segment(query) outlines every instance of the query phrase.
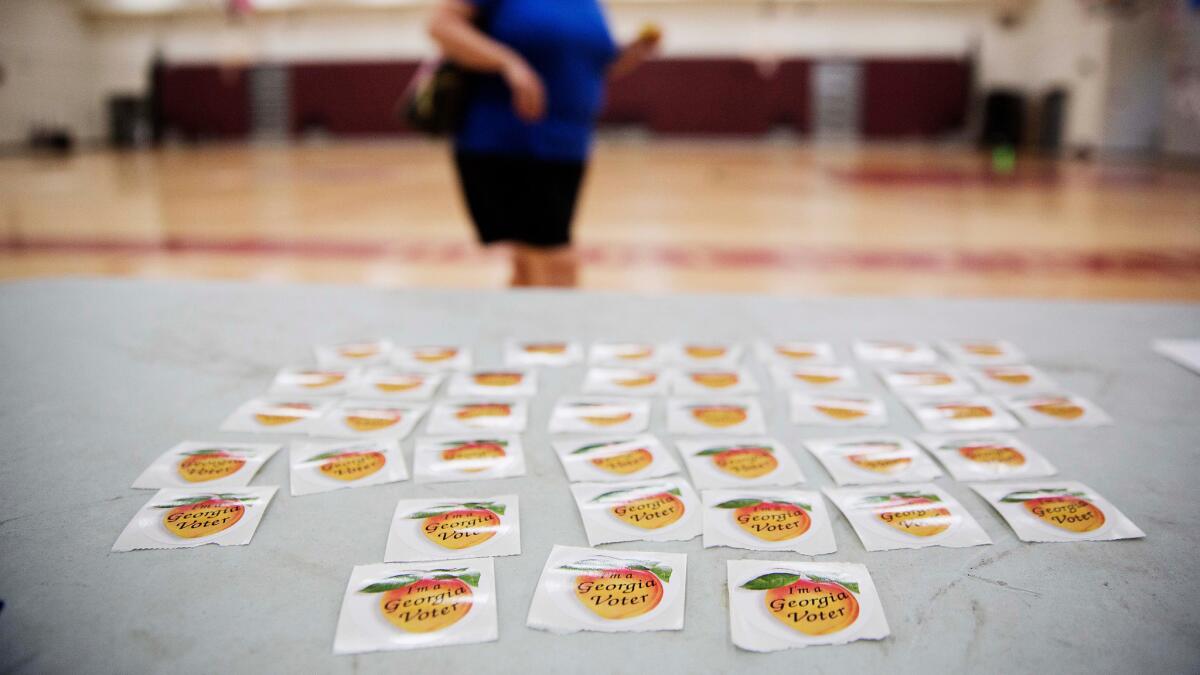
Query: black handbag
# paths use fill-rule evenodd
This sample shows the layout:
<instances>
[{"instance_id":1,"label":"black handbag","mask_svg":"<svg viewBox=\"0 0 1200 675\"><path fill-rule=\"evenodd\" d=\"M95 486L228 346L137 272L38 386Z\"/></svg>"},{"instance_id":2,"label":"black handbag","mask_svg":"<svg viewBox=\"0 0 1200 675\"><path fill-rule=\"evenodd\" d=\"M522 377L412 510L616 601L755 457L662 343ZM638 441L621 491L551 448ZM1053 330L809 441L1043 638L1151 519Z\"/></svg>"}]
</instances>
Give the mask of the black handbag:
<instances>
[{"instance_id":1,"label":"black handbag","mask_svg":"<svg viewBox=\"0 0 1200 675\"><path fill-rule=\"evenodd\" d=\"M411 128L435 136L444 136L455 132L462 123L468 99L472 73L447 59L423 65L414 77L403 101L403 117Z\"/></svg>"},{"instance_id":2,"label":"black handbag","mask_svg":"<svg viewBox=\"0 0 1200 675\"><path fill-rule=\"evenodd\" d=\"M414 76L402 101L402 116L411 128L433 136L443 136L455 133L462 124L472 87L477 74L455 63L446 57L422 65ZM481 14L472 21L476 28L487 34L491 16Z\"/></svg>"}]
</instances>

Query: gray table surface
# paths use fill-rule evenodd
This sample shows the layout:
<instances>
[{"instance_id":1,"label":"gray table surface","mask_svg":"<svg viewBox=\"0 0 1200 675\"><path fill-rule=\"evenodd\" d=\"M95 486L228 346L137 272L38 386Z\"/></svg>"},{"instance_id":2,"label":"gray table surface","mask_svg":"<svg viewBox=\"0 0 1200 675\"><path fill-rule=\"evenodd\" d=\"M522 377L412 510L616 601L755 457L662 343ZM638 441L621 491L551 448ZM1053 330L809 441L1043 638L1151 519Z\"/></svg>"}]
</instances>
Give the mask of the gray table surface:
<instances>
[{"instance_id":1,"label":"gray table surface","mask_svg":"<svg viewBox=\"0 0 1200 675\"><path fill-rule=\"evenodd\" d=\"M0 284L0 440L0 672L530 672L662 673L685 672L1031 672L1196 672L1200 667L1200 378L1148 350L1151 338L1200 334L1200 305L895 299L809 299L721 295L645 296L599 293L406 291L322 286L267 286L227 283L59 280ZM1084 481L1113 502L1148 534L1143 541L1027 545L964 485L947 478L937 481L967 506L996 543L986 547L866 552L842 516L833 515L839 551L817 560L864 562L875 580L893 635L882 641L763 654L741 652L729 642L724 561L737 558L786 559L798 556L701 547L701 541L621 544L612 547L688 553L686 628L678 632L557 636L524 627L536 579L553 544L587 546L584 531L545 432L550 406L558 396L578 392L584 367L545 371L526 434L528 475L485 483L418 485L411 482L295 498L287 494L287 455L274 457L253 483L282 487L250 546L111 554L116 536L151 493L128 488L140 471L162 451L183 439L253 439L215 431L227 412L264 389L278 366L309 360L311 344L373 335L389 335L401 343L460 342L474 346L479 364L497 363L504 338L626 339L811 337L831 339L845 360L852 337L1006 337L1067 388L1098 401L1116 420L1115 427L1017 432L1056 463L1063 477ZM398 498L520 494L524 554L496 559L500 628L498 643L339 658L330 653L341 599L352 566L381 561L393 507ZM764 388L770 432L792 447L813 488L832 482L799 441L830 432L790 425L779 393ZM916 434L918 424L889 396L893 431ZM657 403L652 430L664 433L662 404ZM865 388L883 391L868 375Z\"/></svg>"}]
</instances>

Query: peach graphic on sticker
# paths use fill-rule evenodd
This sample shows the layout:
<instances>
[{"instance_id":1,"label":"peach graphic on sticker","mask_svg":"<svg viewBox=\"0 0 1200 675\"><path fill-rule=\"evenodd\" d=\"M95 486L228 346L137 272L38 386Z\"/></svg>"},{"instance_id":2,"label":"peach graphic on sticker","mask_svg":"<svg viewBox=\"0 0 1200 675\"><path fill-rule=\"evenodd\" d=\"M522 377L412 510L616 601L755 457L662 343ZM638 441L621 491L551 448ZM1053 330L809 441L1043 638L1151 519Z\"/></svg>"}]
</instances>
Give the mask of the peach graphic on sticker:
<instances>
[{"instance_id":1,"label":"peach graphic on sticker","mask_svg":"<svg viewBox=\"0 0 1200 675\"><path fill-rule=\"evenodd\" d=\"M246 509L245 504L256 500L256 497L222 493L207 495L197 495L179 498L168 504L154 507L167 510L160 521L169 533L182 539L193 539L211 536L228 529L242 519Z\"/></svg>"},{"instance_id":2,"label":"peach graphic on sticker","mask_svg":"<svg viewBox=\"0 0 1200 675\"><path fill-rule=\"evenodd\" d=\"M637 388L654 385L658 379L657 375L653 373L638 373L625 376L621 376L614 379L614 383L620 386L630 388Z\"/></svg>"},{"instance_id":3,"label":"peach graphic on sticker","mask_svg":"<svg viewBox=\"0 0 1200 675\"><path fill-rule=\"evenodd\" d=\"M386 455L380 451L345 450L323 453L310 458L305 463L315 463L320 462L319 472L326 477L347 482L356 481L374 474L381 470L386 465Z\"/></svg>"},{"instance_id":4,"label":"peach graphic on sticker","mask_svg":"<svg viewBox=\"0 0 1200 675\"><path fill-rule=\"evenodd\" d=\"M989 465L1001 465L1011 467L1023 466L1026 462L1025 456L1016 448L1006 445L987 443L968 443L951 446L945 446L957 451L960 456L972 462Z\"/></svg>"},{"instance_id":5,"label":"peach graphic on sticker","mask_svg":"<svg viewBox=\"0 0 1200 675\"><path fill-rule=\"evenodd\" d=\"M740 379L739 375L735 372L700 372L689 374L689 378L695 383L702 386L714 389L720 389L735 386L739 383Z\"/></svg>"},{"instance_id":6,"label":"peach graphic on sticker","mask_svg":"<svg viewBox=\"0 0 1200 675\"><path fill-rule=\"evenodd\" d=\"M568 348L568 344L561 342L549 342L547 343L527 343L522 346L523 350L528 353L533 354L562 355L566 353Z\"/></svg>"},{"instance_id":7,"label":"peach graphic on sticker","mask_svg":"<svg viewBox=\"0 0 1200 675\"><path fill-rule=\"evenodd\" d=\"M1001 499L1001 503L1020 503L1033 516L1054 527L1074 533L1086 533L1101 528L1106 521L1103 511L1093 503L1087 500L1085 493L1051 489L1041 489L1009 493Z\"/></svg>"},{"instance_id":8,"label":"peach graphic on sticker","mask_svg":"<svg viewBox=\"0 0 1200 675\"><path fill-rule=\"evenodd\" d=\"M722 358L728 353L728 349L722 346L704 345L689 345L684 348L685 354L690 358L704 360Z\"/></svg>"},{"instance_id":9,"label":"peach graphic on sticker","mask_svg":"<svg viewBox=\"0 0 1200 675\"><path fill-rule=\"evenodd\" d=\"M519 385L523 381L524 377L523 373L517 372L480 372L473 375L473 381L478 385L492 387L511 387Z\"/></svg>"},{"instance_id":10,"label":"peach graphic on sticker","mask_svg":"<svg viewBox=\"0 0 1200 675\"><path fill-rule=\"evenodd\" d=\"M1004 352L1003 348L996 344L984 342L970 342L961 344L961 348L965 351L976 356L989 357L996 357L1003 356Z\"/></svg>"},{"instance_id":11,"label":"peach graphic on sticker","mask_svg":"<svg viewBox=\"0 0 1200 675\"><path fill-rule=\"evenodd\" d=\"M496 417L508 417L512 415L512 405L505 403L481 403L477 404L470 404L461 406L454 415L461 420L467 420L479 418Z\"/></svg>"},{"instance_id":12,"label":"peach graphic on sticker","mask_svg":"<svg viewBox=\"0 0 1200 675\"><path fill-rule=\"evenodd\" d=\"M293 376L297 384L305 388L316 389L322 388L338 384L346 380L346 375L344 372L332 371L317 371L316 370L295 372Z\"/></svg>"},{"instance_id":13,"label":"peach graphic on sticker","mask_svg":"<svg viewBox=\"0 0 1200 675\"><path fill-rule=\"evenodd\" d=\"M814 358L818 356L817 352L807 348L787 345L777 345L774 349L775 353L786 358L796 360L805 360Z\"/></svg>"},{"instance_id":14,"label":"peach graphic on sticker","mask_svg":"<svg viewBox=\"0 0 1200 675\"><path fill-rule=\"evenodd\" d=\"M1073 420L1082 417L1085 412L1084 408L1076 404L1066 397L1049 397L1034 400L1029 404L1029 408L1044 415L1066 420Z\"/></svg>"},{"instance_id":15,"label":"peach graphic on sticker","mask_svg":"<svg viewBox=\"0 0 1200 675\"><path fill-rule=\"evenodd\" d=\"M575 576L573 586L576 600L602 619L616 621L625 620L644 615L655 609L661 603L664 593L664 584L669 583L673 568L657 561L627 560L604 557L595 557L563 565L557 569L580 573Z\"/></svg>"},{"instance_id":16,"label":"peach graphic on sticker","mask_svg":"<svg viewBox=\"0 0 1200 675\"><path fill-rule=\"evenodd\" d=\"M940 496L913 492L901 492L891 494L863 497L862 503L875 506L873 514L879 521L898 531L917 537L930 537L948 530L954 520L950 510L943 505Z\"/></svg>"},{"instance_id":17,"label":"peach graphic on sticker","mask_svg":"<svg viewBox=\"0 0 1200 675\"><path fill-rule=\"evenodd\" d=\"M954 383L954 378L950 375L941 371L896 371L897 375L913 380L912 385L917 386L942 386Z\"/></svg>"},{"instance_id":18,"label":"peach graphic on sticker","mask_svg":"<svg viewBox=\"0 0 1200 675\"><path fill-rule=\"evenodd\" d=\"M412 353L413 358L424 363L437 363L455 358L459 354L459 349L448 347L415 348Z\"/></svg>"},{"instance_id":19,"label":"peach graphic on sticker","mask_svg":"<svg viewBox=\"0 0 1200 675\"><path fill-rule=\"evenodd\" d=\"M381 347L376 343L353 343L340 346L337 349L338 354L344 357L354 359L364 359L376 356L381 353Z\"/></svg>"},{"instance_id":20,"label":"peach graphic on sticker","mask_svg":"<svg viewBox=\"0 0 1200 675\"><path fill-rule=\"evenodd\" d=\"M696 453L696 457L710 457L714 466L724 473L742 479L750 479L757 478L775 471L779 465L772 447L764 445L742 445L738 446L719 447L706 449Z\"/></svg>"},{"instance_id":21,"label":"peach graphic on sticker","mask_svg":"<svg viewBox=\"0 0 1200 675\"><path fill-rule=\"evenodd\" d=\"M900 472L909 468L913 462L913 457L905 453L902 444L883 441L870 443L856 443L849 447L860 450L852 454L846 455L846 459L858 467L872 472L886 474Z\"/></svg>"},{"instance_id":22,"label":"peach graphic on sticker","mask_svg":"<svg viewBox=\"0 0 1200 675\"><path fill-rule=\"evenodd\" d=\"M503 440L492 440L475 440L464 443L458 442L450 443L441 451L440 456L443 461L453 463L459 463L463 465L457 470L467 473L477 473L485 470L497 461L504 459L507 455L506 450L507 442Z\"/></svg>"},{"instance_id":23,"label":"peach graphic on sticker","mask_svg":"<svg viewBox=\"0 0 1200 675\"><path fill-rule=\"evenodd\" d=\"M1018 369L998 367L992 367L981 370L987 378L1010 385L1022 385L1030 383L1033 378L1029 373Z\"/></svg>"},{"instance_id":24,"label":"peach graphic on sticker","mask_svg":"<svg viewBox=\"0 0 1200 675\"><path fill-rule=\"evenodd\" d=\"M935 409L943 418L948 419L960 420L965 419L976 419L993 417L993 411L989 406L958 403L944 403L936 405Z\"/></svg>"},{"instance_id":25,"label":"peach graphic on sticker","mask_svg":"<svg viewBox=\"0 0 1200 675\"><path fill-rule=\"evenodd\" d=\"M860 615L860 607L856 596L859 592L859 584L833 578L793 572L780 571L762 575L742 585L743 590L764 591L764 605L771 616L787 627L810 636L822 636L840 632L853 625Z\"/></svg>"},{"instance_id":26,"label":"peach graphic on sticker","mask_svg":"<svg viewBox=\"0 0 1200 675\"><path fill-rule=\"evenodd\" d=\"M218 448L208 448L189 451L184 453L184 459L180 461L177 467L177 471L181 478L190 483L200 483L227 477L234 474L245 465L246 460L233 454L229 450Z\"/></svg>"},{"instance_id":27,"label":"peach graphic on sticker","mask_svg":"<svg viewBox=\"0 0 1200 675\"><path fill-rule=\"evenodd\" d=\"M375 381L374 385L378 390L391 393L410 391L419 387L426 381L424 377L416 374L407 374L403 375L390 375L381 377Z\"/></svg>"},{"instance_id":28,"label":"peach graphic on sticker","mask_svg":"<svg viewBox=\"0 0 1200 675\"><path fill-rule=\"evenodd\" d=\"M459 504L449 504L435 507L405 516L405 518L423 520L420 526L422 534L431 542L446 549L459 550L476 546L488 541L498 533L501 523L500 516L504 515L506 509L505 505L491 502L468 502Z\"/></svg>"},{"instance_id":29,"label":"peach graphic on sticker","mask_svg":"<svg viewBox=\"0 0 1200 675\"><path fill-rule=\"evenodd\" d=\"M814 385L829 385L840 381L843 379L841 375L821 372L807 371L794 371L791 376L799 381Z\"/></svg>"},{"instance_id":30,"label":"peach graphic on sticker","mask_svg":"<svg viewBox=\"0 0 1200 675\"><path fill-rule=\"evenodd\" d=\"M730 500L716 504L716 508L733 510L733 520L742 530L759 539L769 542L787 541L802 536L810 529L812 522L809 513L813 507L807 504L774 500L763 500L755 498L743 498Z\"/></svg>"},{"instance_id":31,"label":"peach graphic on sticker","mask_svg":"<svg viewBox=\"0 0 1200 675\"><path fill-rule=\"evenodd\" d=\"M624 345L615 348L615 356L623 360L636 361L648 359L654 356L655 350L653 346L647 345Z\"/></svg>"},{"instance_id":32,"label":"peach graphic on sticker","mask_svg":"<svg viewBox=\"0 0 1200 675\"><path fill-rule=\"evenodd\" d=\"M260 424L267 426L280 426L296 422L305 418L314 408L311 404L300 402L289 402L269 406L271 411L255 413L253 418Z\"/></svg>"},{"instance_id":33,"label":"peach graphic on sticker","mask_svg":"<svg viewBox=\"0 0 1200 675\"><path fill-rule=\"evenodd\" d=\"M656 530L674 523L682 518L686 510L684 503L680 498L681 490L676 487L664 485L665 490L654 492L639 488L622 489L606 492L593 498L592 502L607 505L610 513L621 521L638 528L648 530Z\"/></svg>"},{"instance_id":34,"label":"peach graphic on sticker","mask_svg":"<svg viewBox=\"0 0 1200 675\"><path fill-rule=\"evenodd\" d=\"M869 412L866 408L871 402L857 399L826 399L812 406L815 410L828 417L839 420L852 420L867 416Z\"/></svg>"},{"instance_id":35,"label":"peach graphic on sticker","mask_svg":"<svg viewBox=\"0 0 1200 675\"><path fill-rule=\"evenodd\" d=\"M724 428L734 426L745 422L749 416L747 410L744 406L728 404L715 404L713 405L697 405L689 408L694 419L708 426L716 428Z\"/></svg>"},{"instance_id":36,"label":"peach graphic on sticker","mask_svg":"<svg viewBox=\"0 0 1200 675\"><path fill-rule=\"evenodd\" d=\"M391 625L407 633L430 633L446 629L464 618L472 608L473 588L478 586L481 573L465 568L407 571L361 588L359 593L380 594L378 607L381 614Z\"/></svg>"},{"instance_id":37,"label":"peach graphic on sticker","mask_svg":"<svg viewBox=\"0 0 1200 675\"><path fill-rule=\"evenodd\" d=\"M344 412L343 422L351 429L360 432L370 432L382 430L395 425L403 419L404 409L386 408L357 408Z\"/></svg>"},{"instance_id":38,"label":"peach graphic on sticker","mask_svg":"<svg viewBox=\"0 0 1200 675\"><path fill-rule=\"evenodd\" d=\"M621 409L615 409L611 404L603 403L598 404L586 403L577 403L572 405L574 409L585 411L579 416L582 420L594 426L601 427L615 426L630 421L633 417L633 412Z\"/></svg>"},{"instance_id":39,"label":"peach graphic on sticker","mask_svg":"<svg viewBox=\"0 0 1200 675\"><path fill-rule=\"evenodd\" d=\"M626 475L640 471L650 465L654 458L652 453L646 448L635 448L615 453L606 453L590 459L591 465L598 469L614 475ZM584 455L629 442L625 440L620 440L586 445L573 451L572 455Z\"/></svg>"}]
</instances>

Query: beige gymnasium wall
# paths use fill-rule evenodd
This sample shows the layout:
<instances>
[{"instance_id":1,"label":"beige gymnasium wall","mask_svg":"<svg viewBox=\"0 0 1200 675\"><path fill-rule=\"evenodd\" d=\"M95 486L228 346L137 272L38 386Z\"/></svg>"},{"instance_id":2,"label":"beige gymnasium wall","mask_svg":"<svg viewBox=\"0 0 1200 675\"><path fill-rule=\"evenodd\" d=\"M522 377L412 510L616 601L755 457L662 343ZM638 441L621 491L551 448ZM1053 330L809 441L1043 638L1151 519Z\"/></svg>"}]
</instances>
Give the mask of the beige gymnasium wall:
<instances>
[{"instance_id":1,"label":"beige gymnasium wall","mask_svg":"<svg viewBox=\"0 0 1200 675\"><path fill-rule=\"evenodd\" d=\"M1102 141L1109 21L1085 14L1076 0L1033 0L1016 28L1002 28L993 3L919 4L901 7L884 2L839 6L835 3L799 4L737 0L663 4L614 0L607 3L617 36L629 36L645 21L653 20L666 27L666 55L735 54L765 60L791 55L830 56L977 54L982 86L1010 86L1035 94L1057 84L1070 88L1073 98L1066 131L1069 144L1095 146ZM218 13L194 13L160 17L84 16L72 0L0 0L0 61L10 73L0 92L0 144L23 140L30 123L41 120L65 124L87 140L104 136L104 100L113 93L143 91L148 59L159 48L172 62L243 62L422 57L434 52L423 30L424 9L408 8L333 10L268 14L232 24Z\"/></svg>"}]
</instances>

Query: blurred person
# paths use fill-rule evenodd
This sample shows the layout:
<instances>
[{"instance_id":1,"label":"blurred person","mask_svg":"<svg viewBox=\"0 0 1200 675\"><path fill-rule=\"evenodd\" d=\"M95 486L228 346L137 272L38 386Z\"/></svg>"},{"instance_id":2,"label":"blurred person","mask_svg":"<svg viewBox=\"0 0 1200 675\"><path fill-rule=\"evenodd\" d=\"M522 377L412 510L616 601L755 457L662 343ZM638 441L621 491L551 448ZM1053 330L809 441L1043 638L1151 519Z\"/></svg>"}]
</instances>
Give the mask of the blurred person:
<instances>
[{"instance_id":1,"label":"blurred person","mask_svg":"<svg viewBox=\"0 0 1200 675\"><path fill-rule=\"evenodd\" d=\"M659 29L649 25L628 45L618 48L611 35L599 0L440 0L428 28L448 59L479 74L471 84L462 124L454 139L455 164L464 197L481 243L510 242L513 246L512 286L574 286L577 280L577 260L571 245L571 227L607 79L627 73L656 51L660 40Z\"/></svg>"}]
</instances>

